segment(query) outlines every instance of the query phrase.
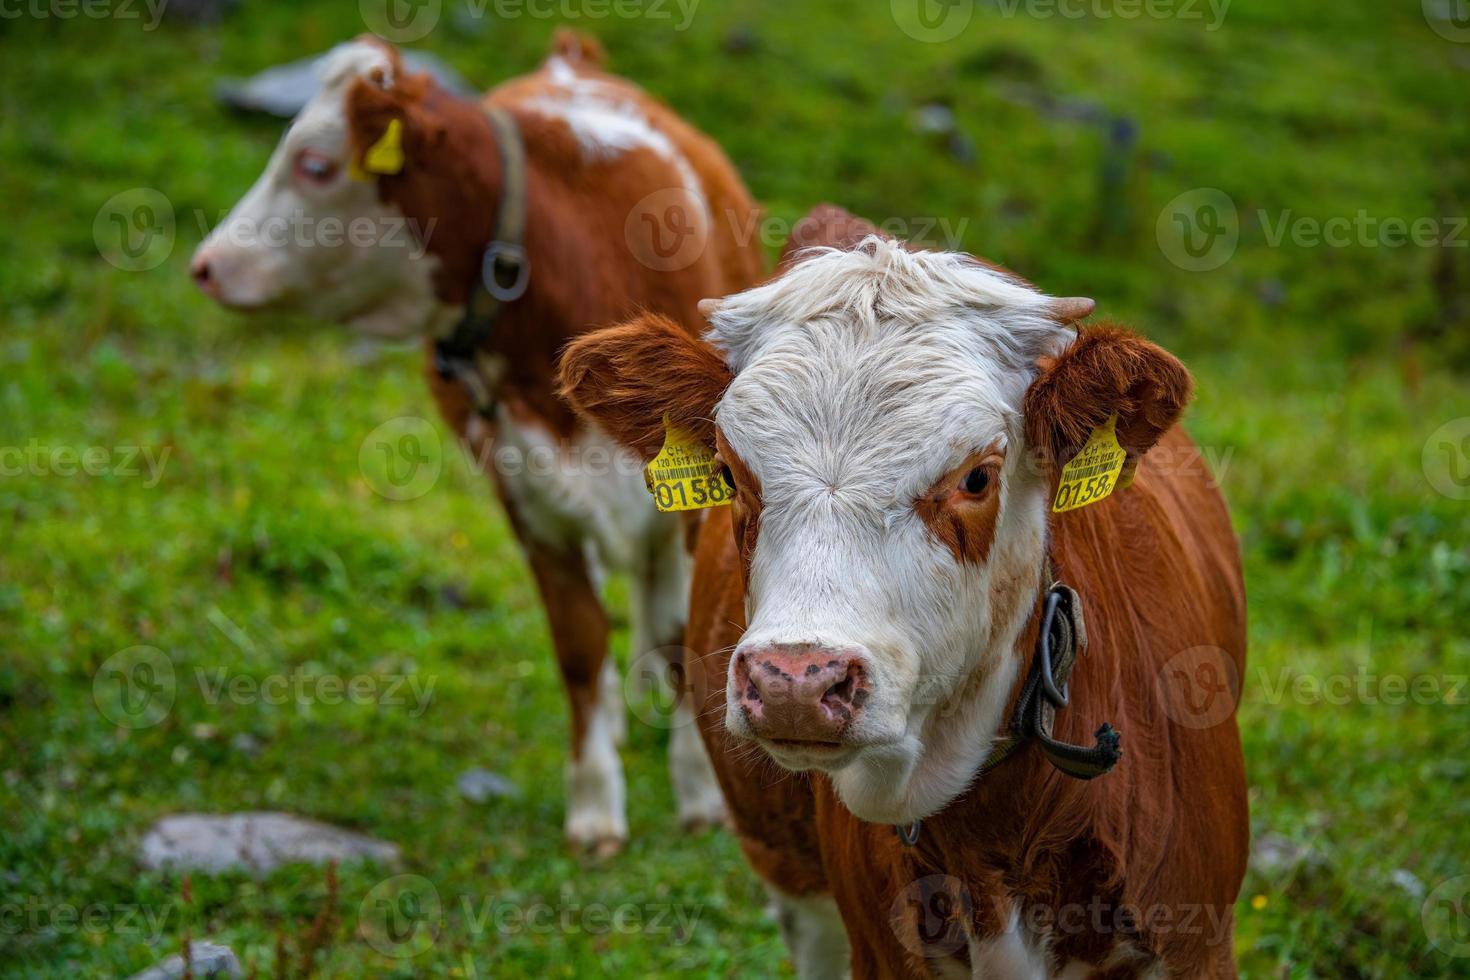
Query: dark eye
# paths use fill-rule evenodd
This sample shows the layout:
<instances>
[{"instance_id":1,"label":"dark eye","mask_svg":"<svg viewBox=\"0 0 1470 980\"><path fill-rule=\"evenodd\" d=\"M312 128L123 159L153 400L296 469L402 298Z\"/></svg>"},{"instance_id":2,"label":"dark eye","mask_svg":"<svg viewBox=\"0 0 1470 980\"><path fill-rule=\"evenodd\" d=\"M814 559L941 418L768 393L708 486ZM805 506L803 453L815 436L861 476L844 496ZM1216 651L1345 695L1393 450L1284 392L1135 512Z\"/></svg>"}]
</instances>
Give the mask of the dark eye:
<instances>
[{"instance_id":1,"label":"dark eye","mask_svg":"<svg viewBox=\"0 0 1470 980\"><path fill-rule=\"evenodd\" d=\"M990 483L990 475L984 467L976 467L967 473L960 483L960 490L966 494L979 495L987 489Z\"/></svg>"},{"instance_id":2,"label":"dark eye","mask_svg":"<svg viewBox=\"0 0 1470 980\"><path fill-rule=\"evenodd\" d=\"M719 465L719 473L729 487L735 488L736 484L733 473L728 465L721 463Z\"/></svg>"},{"instance_id":3,"label":"dark eye","mask_svg":"<svg viewBox=\"0 0 1470 980\"><path fill-rule=\"evenodd\" d=\"M337 163L333 159L318 151L307 149L301 151L295 159L294 170L297 177L304 182L316 185L324 185L332 181L337 175L339 168Z\"/></svg>"}]
</instances>

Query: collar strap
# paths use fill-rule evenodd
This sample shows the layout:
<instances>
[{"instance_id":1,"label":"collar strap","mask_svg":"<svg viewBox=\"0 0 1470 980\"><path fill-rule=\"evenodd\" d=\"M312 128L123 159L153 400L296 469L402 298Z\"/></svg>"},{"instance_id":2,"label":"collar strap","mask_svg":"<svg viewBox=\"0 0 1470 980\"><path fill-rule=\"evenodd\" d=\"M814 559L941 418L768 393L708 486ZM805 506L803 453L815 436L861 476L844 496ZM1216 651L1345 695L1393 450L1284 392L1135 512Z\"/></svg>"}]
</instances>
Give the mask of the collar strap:
<instances>
[{"instance_id":1,"label":"collar strap","mask_svg":"<svg viewBox=\"0 0 1470 980\"><path fill-rule=\"evenodd\" d=\"M501 161L501 193L493 236L482 257L479 276L463 314L451 332L434 342L435 368L445 380L458 380L466 389L480 415L493 416L496 393L477 365L477 358L492 335L502 306L520 298L528 288L530 268L523 242L527 216L527 178L526 151L518 128L509 113L500 106L483 107L494 131Z\"/></svg>"},{"instance_id":2,"label":"collar strap","mask_svg":"<svg viewBox=\"0 0 1470 980\"><path fill-rule=\"evenodd\" d=\"M1034 740L1052 766L1072 778L1089 780L1112 771L1121 757L1120 734L1105 722L1094 734L1095 744L1090 747L1058 741L1052 737L1056 711L1069 705L1068 679L1078 655L1086 649L1087 641L1080 598L1072 588L1055 581L1044 595L1042 620L1035 656L1007 730L980 767L977 778L997 766L1028 740ZM904 845L913 846L918 840L920 821L894 828ZM1048 563L1048 580L1053 577Z\"/></svg>"}]
</instances>

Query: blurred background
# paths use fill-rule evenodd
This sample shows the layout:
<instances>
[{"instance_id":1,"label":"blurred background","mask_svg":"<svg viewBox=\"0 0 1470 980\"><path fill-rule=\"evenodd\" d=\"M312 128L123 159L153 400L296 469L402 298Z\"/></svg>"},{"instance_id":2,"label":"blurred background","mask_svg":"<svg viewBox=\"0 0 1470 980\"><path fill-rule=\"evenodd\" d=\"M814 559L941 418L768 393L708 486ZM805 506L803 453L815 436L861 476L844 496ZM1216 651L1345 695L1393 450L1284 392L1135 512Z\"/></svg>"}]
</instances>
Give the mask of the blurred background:
<instances>
[{"instance_id":1,"label":"blurred background","mask_svg":"<svg viewBox=\"0 0 1470 980\"><path fill-rule=\"evenodd\" d=\"M983 254L1059 295L1085 295L1183 357L1200 385L1187 425L1220 475L1244 548L1253 632L1239 710L1252 789L1253 860L1236 915L1243 976L1306 978L1470 976L1470 214L1470 4L1463 0L874 0L363 0L359 3L168 0L0 0L0 817L0 976L128 977L207 939L260 976L789 976L761 890L727 833L682 836L674 825L661 726L633 723L628 754L630 848L601 865L568 854L560 835L566 714L540 607L487 480L473 473L432 409L418 347L370 344L328 324L227 315L190 287L187 257L263 169L284 122L223 105L220 87L372 30L438 59L477 90L536 67L561 24L598 36L614 71L640 83L722 144L768 213L758 233L772 254L811 204L831 200L923 244ZM340 862L212 873L150 870L148 828L178 811L281 811L357 832L326 849ZM439 908L402 910L432 924L411 949L384 941L373 897L395 873L426 878ZM423 475L405 492L369 451L371 433L421 419ZM361 679L372 697L330 696L322 678Z\"/></svg>"}]
</instances>

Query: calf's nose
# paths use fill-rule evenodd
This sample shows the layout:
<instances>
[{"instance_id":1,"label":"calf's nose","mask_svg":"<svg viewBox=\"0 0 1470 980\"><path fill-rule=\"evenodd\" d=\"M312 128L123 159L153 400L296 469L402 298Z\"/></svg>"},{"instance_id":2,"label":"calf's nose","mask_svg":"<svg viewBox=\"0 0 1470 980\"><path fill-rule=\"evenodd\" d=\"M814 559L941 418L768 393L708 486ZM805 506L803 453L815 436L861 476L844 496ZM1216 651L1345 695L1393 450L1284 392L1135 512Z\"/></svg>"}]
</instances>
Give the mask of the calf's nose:
<instances>
[{"instance_id":1,"label":"calf's nose","mask_svg":"<svg viewBox=\"0 0 1470 980\"><path fill-rule=\"evenodd\" d=\"M740 707L754 733L761 738L836 743L861 711L871 692L861 655L854 650L838 650L803 644L795 645L772 645L740 653L733 664L734 680Z\"/></svg>"},{"instance_id":2,"label":"calf's nose","mask_svg":"<svg viewBox=\"0 0 1470 980\"><path fill-rule=\"evenodd\" d=\"M190 275L199 289L212 298L218 298L218 286L211 267L210 256L206 250L201 249L193 256L190 266Z\"/></svg>"}]
</instances>

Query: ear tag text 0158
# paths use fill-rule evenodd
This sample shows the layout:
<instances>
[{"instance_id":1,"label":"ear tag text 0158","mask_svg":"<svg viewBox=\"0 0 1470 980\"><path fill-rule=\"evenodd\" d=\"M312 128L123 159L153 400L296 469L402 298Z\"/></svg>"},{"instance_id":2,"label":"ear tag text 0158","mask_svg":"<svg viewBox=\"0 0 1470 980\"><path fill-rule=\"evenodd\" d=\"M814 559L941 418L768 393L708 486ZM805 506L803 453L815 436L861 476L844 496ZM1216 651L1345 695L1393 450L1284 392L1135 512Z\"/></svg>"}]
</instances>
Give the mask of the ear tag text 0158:
<instances>
[{"instance_id":1,"label":"ear tag text 0158","mask_svg":"<svg viewBox=\"0 0 1470 980\"><path fill-rule=\"evenodd\" d=\"M714 472L714 452L691 434L670 424L665 417L666 438L662 449L646 468L645 481L659 512L675 512L702 509L729 504L734 498L734 488L727 483L722 473Z\"/></svg>"},{"instance_id":2,"label":"ear tag text 0158","mask_svg":"<svg viewBox=\"0 0 1470 980\"><path fill-rule=\"evenodd\" d=\"M1126 452L1118 442L1116 434L1117 417L1115 413L1102 425L1094 429L1084 447L1063 467L1052 511L1058 513L1069 511L1103 500L1115 490L1126 458Z\"/></svg>"},{"instance_id":3,"label":"ear tag text 0158","mask_svg":"<svg viewBox=\"0 0 1470 980\"><path fill-rule=\"evenodd\" d=\"M362 170L372 174L392 175L401 172L405 162L402 141L403 122L397 118L391 118L382 136L363 155Z\"/></svg>"}]
</instances>

